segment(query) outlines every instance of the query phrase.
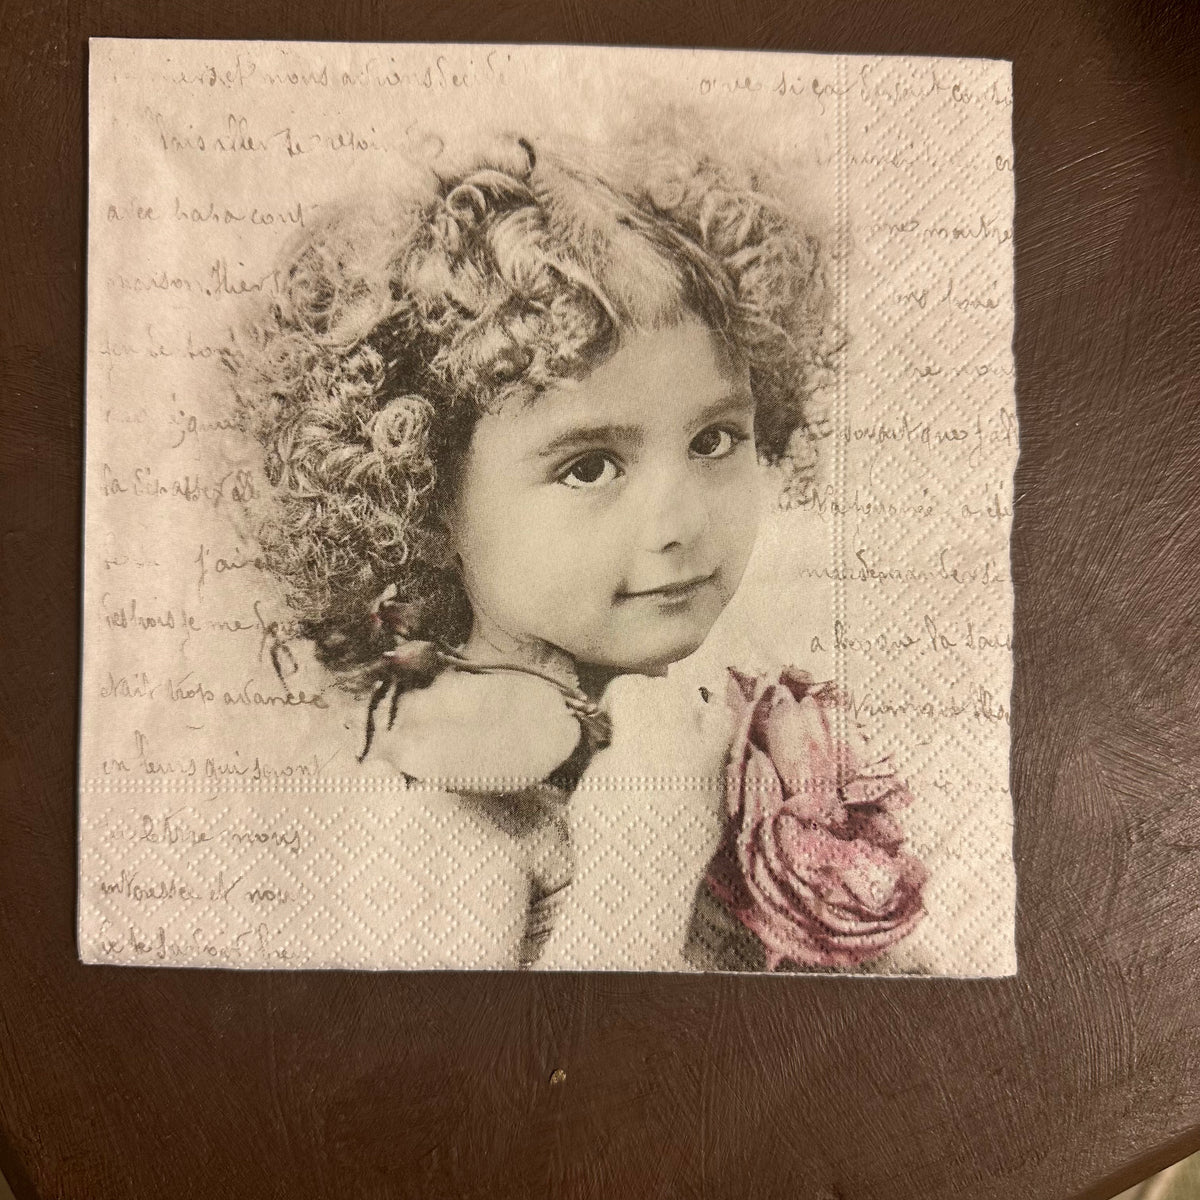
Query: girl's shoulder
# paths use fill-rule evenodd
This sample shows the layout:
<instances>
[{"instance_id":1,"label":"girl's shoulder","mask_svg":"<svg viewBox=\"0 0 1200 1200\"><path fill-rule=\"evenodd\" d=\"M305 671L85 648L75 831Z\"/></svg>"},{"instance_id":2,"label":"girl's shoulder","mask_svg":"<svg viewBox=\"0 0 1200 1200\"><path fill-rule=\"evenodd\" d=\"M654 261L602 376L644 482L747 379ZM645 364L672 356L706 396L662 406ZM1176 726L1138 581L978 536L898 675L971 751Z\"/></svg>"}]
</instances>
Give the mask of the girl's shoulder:
<instances>
[{"instance_id":1,"label":"girl's shoulder","mask_svg":"<svg viewBox=\"0 0 1200 1200\"><path fill-rule=\"evenodd\" d=\"M571 756L581 738L581 727L554 686L532 676L509 673L484 675L449 670L441 672L429 686L402 694L390 724L381 720L372 752L384 756L395 770L423 781L500 790L516 789L545 779Z\"/></svg>"}]
</instances>

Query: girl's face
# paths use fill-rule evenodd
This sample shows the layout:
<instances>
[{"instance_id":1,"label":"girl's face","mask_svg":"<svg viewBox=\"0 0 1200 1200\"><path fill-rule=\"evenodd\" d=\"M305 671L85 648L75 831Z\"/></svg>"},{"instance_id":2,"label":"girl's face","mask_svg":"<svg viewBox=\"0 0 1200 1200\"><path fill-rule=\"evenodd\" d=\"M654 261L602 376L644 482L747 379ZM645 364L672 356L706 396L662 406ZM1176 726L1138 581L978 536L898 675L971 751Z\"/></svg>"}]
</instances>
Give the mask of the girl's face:
<instances>
[{"instance_id":1,"label":"girl's face","mask_svg":"<svg viewBox=\"0 0 1200 1200\"><path fill-rule=\"evenodd\" d=\"M621 672L655 673L696 650L740 583L757 532L760 474L753 435L754 405L747 368L733 359L709 329L694 318L672 327L625 337L617 351L583 380L561 382L527 406L514 405L479 419L466 457L452 525L478 635L497 646L566 651L575 661Z\"/></svg>"}]
</instances>

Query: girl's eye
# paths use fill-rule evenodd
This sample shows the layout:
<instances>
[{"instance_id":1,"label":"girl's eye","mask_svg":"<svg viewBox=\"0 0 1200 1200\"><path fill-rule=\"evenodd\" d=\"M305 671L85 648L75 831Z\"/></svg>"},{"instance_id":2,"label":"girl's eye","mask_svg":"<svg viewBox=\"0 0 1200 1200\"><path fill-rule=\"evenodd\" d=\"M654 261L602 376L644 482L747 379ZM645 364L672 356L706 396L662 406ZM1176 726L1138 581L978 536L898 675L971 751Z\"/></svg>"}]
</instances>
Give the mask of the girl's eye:
<instances>
[{"instance_id":1,"label":"girl's eye","mask_svg":"<svg viewBox=\"0 0 1200 1200\"><path fill-rule=\"evenodd\" d=\"M708 459L720 459L729 455L745 439L744 435L730 429L718 427L712 427L701 432L691 442L689 448L690 452L700 457Z\"/></svg>"},{"instance_id":2,"label":"girl's eye","mask_svg":"<svg viewBox=\"0 0 1200 1200\"><path fill-rule=\"evenodd\" d=\"M604 453L594 452L577 459L560 478L560 482L577 489L600 487L613 481L618 475L617 464Z\"/></svg>"}]
</instances>

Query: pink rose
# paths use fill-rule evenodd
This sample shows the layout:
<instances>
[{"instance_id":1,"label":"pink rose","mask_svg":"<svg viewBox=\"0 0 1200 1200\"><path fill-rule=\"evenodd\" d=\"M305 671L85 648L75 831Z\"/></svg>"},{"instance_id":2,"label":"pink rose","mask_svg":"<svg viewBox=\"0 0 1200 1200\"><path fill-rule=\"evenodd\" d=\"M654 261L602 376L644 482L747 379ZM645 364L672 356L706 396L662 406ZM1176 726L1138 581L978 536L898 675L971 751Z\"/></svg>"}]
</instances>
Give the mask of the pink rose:
<instances>
[{"instance_id":1,"label":"pink rose","mask_svg":"<svg viewBox=\"0 0 1200 1200\"><path fill-rule=\"evenodd\" d=\"M727 767L726 796L728 819L725 840L709 866L708 885L733 915L762 942L771 971L784 961L823 967L850 967L877 956L910 932L924 913L920 894L927 875L923 865L900 849L904 837L892 813L911 802L911 795L884 760L867 761L865 742L842 698L831 683L814 684L810 676L788 666L775 682L731 671L728 698L738 718Z\"/></svg>"}]
</instances>

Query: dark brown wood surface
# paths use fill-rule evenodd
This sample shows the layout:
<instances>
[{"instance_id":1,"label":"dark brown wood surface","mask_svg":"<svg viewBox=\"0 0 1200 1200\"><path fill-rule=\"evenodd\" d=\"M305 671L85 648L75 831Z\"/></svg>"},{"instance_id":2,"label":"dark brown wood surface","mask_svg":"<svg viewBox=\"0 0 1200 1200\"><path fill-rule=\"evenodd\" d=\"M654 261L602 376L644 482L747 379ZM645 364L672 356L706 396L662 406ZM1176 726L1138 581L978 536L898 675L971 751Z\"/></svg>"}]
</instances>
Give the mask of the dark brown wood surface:
<instances>
[{"instance_id":1,"label":"dark brown wood surface","mask_svg":"<svg viewBox=\"0 0 1200 1200\"><path fill-rule=\"evenodd\" d=\"M20 1200L192 1197L792 1196L820 1200L1104 1197L1200 1145L1200 119L1200 7L1188 0L1140 4L1104 0L743 3L685 0L410 5L398 0L79 4L0 2L0 547L0 1168ZM605 975L259 973L83 967L75 958L75 789L82 452L86 39L90 35L402 40L570 41L1006 57L1014 60L1018 399L1021 440L1013 548L1017 645L1013 713L1020 977L996 981L882 981Z\"/></svg>"}]
</instances>

